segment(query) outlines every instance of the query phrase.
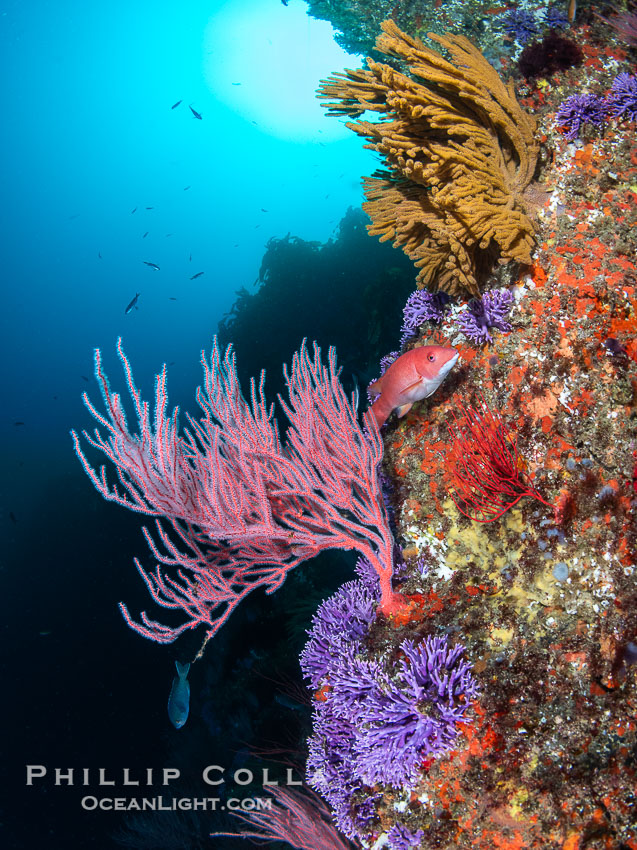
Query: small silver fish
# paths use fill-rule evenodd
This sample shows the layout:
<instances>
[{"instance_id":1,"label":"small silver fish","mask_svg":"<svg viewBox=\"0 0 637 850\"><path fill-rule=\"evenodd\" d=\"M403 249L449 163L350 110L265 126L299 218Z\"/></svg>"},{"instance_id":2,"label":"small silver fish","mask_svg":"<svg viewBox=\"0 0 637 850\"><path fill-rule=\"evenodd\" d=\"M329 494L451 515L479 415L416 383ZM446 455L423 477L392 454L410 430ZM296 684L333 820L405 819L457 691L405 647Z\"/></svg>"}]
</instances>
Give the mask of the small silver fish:
<instances>
[{"instance_id":1,"label":"small silver fish","mask_svg":"<svg viewBox=\"0 0 637 850\"><path fill-rule=\"evenodd\" d=\"M190 663L182 664L178 661L175 662L177 673L173 680L168 702L168 715L171 722L176 729L182 728L187 720L189 712L190 686L187 677L190 667Z\"/></svg>"},{"instance_id":2,"label":"small silver fish","mask_svg":"<svg viewBox=\"0 0 637 850\"><path fill-rule=\"evenodd\" d=\"M145 264L152 269L155 270L159 271L160 267L156 264L152 262L148 261L143 261L144 265Z\"/></svg>"}]
</instances>

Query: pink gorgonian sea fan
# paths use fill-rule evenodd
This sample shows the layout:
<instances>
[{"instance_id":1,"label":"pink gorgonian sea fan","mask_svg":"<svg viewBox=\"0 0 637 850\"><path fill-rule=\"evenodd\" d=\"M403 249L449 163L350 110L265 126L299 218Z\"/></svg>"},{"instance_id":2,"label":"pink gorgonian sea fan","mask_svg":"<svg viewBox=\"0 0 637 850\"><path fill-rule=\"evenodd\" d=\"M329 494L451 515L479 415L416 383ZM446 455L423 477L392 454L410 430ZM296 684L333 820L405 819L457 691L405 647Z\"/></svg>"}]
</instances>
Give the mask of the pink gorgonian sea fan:
<instances>
[{"instance_id":1,"label":"pink gorgonian sea fan","mask_svg":"<svg viewBox=\"0 0 637 850\"><path fill-rule=\"evenodd\" d=\"M128 624L145 637L163 643L171 642L184 631L205 624L209 640L248 593L260 586L270 593L282 585L289 570L327 548L358 549L379 574L381 593L379 610L386 615L397 612L404 603L391 587L393 542L376 469L382 457L382 442L372 413L363 414L364 429L357 420L358 394L347 397L340 382L334 349L330 350L326 367L316 344L311 358L304 342L294 356L291 371L284 368L289 400L278 399L289 422L285 443L280 438L277 422L264 396L265 373L251 382L249 401L241 392L231 345L222 358L215 338L209 362L202 351L204 383L196 393L202 417L186 416L188 425L180 435L177 407L169 417L165 366L156 379L154 414L141 396L119 339L118 347L137 421L137 432L129 430L121 396L112 392L103 369L100 351L95 351L95 369L106 411L101 414L84 393L84 403L99 425L91 435L83 431L84 440L103 453L115 467L119 483L109 485L104 466L98 472L87 460L76 432L72 432L76 452L88 476L104 498L156 519L154 533L142 529L155 559L159 562L151 572L134 560L154 601L164 608L181 611L187 618L180 626L166 626L141 613L141 622L135 622L122 602L119 606Z\"/></svg>"},{"instance_id":2,"label":"pink gorgonian sea fan","mask_svg":"<svg viewBox=\"0 0 637 850\"><path fill-rule=\"evenodd\" d=\"M597 17L604 21L612 26L618 36L630 45L637 46L637 4L631 0L629 1L625 10L621 10L616 7L611 7L614 13L610 18L597 14Z\"/></svg>"},{"instance_id":3,"label":"pink gorgonian sea fan","mask_svg":"<svg viewBox=\"0 0 637 850\"><path fill-rule=\"evenodd\" d=\"M304 791L273 786L270 790L273 804L271 808L240 813L232 812L233 816L249 828L242 827L238 833L230 832L212 832L210 837L234 837L254 839L253 843L270 843L274 841L284 842L299 850L353 850L354 845L341 836L331 822L329 809L317 794L307 787Z\"/></svg>"}]
</instances>

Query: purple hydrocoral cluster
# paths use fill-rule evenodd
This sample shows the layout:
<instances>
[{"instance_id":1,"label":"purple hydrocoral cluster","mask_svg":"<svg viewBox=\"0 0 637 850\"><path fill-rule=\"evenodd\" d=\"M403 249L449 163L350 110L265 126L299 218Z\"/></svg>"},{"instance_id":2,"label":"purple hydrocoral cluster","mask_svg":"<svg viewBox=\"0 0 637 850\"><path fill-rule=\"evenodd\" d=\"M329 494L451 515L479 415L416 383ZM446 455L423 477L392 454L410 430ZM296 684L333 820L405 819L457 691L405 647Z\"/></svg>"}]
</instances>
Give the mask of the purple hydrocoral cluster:
<instances>
[{"instance_id":1,"label":"purple hydrocoral cluster","mask_svg":"<svg viewBox=\"0 0 637 850\"><path fill-rule=\"evenodd\" d=\"M587 123L599 127L610 115L617 118L627 117L631 121L637 120L637 76L625 72L619 74L613 81L609 95L605 98L592 94L572 95L561 104L556 114L555 119L557 125L566 127L567 131L564 137L572 142L579 137L582 125Z\"/></svg>"},{"instance_id":2,"label":"purple hydrocoral cluster","mask_svg":"<svg viewBox=\"0 0 637 850\"><path fill-rule=\"evenodd\" d=\"M637 76L625 72L619 74L613 82L607 101L608 110L613 117L621 118L625 116L631 121L637 121Z\"/></svg>"},{"instance_id":3,"label":"purple hydrocoral cluster","mask_svg":"<svg viewBox=\"0 0 637 850\"><path fill-rule=\"evenodd\" d=\"M424 758L438 756L452 747L458 734L456 724L464 719L469 700L477 695L477 686L471 675L469 662L460 660L464 649L460 644L450 649L446 637L427 637L417 645L409 640L402 641L400 648L404 656L390 676L377 661L367 662L356 660L353 665L340 665L333 673L332 695L353 721L356 729L354 748L356 756L356 770L366 784L370 786L380 783L401 787L416 780Z\"/></svg>"},{"instance_id":4,"label":"purple hydrocoral cluster","mask_svg":"<svg viewBox=\"0 0 637 850\"><path fill-rule=\"evenodd\" d=\"M408 298L403 311L403 322L401 330L401 339L400 344L401 348L408 339L417 332L420 326L427 321L440 322L451 300L449 295L444 292L431 293L427 290L416 290Z\"/></svg>"},{"instance_id":5,"label":"purple hydrocoral cluster","mask_svg":"<svg viewBox=\"0 0 637 850\"><path fill-rule=\"evenodd\" d=\"M380 371L381 377L393 362L398 358L400 353L397 351L393 351L388 354L383 356L380 361Z\"/></svg>"},{"instance_id":6,"label":"purple hydrocoral cluster","mask_svg":"<svg viewBox=\"0 0 637 850\"><path fill-rule=\"evenodd\" d=\"M566 12L566 8L564 4L549 7L546 12L546 24L553 29L566 29L569 25L569 21Z\"/></svg>"},{"instance_id":7,"label":"purple hydrocoral cluster","mask_svg":"<svg viewBox=\"0 0 637 850\"><path fill-rule=\"evenodd\" d=\"M557 125L566 127L567 131L564 138L572 142L579 137L581 127L585 124L591 124L598 127L607 119L607 104L603 98L594 94L588 93L579 95L573 95L569 97L559 106L555 119Z\"/></svg>"},{"instance_id":8,"label":"purple hydrocoral cluster","mask_svg":"<svg viewBox=\"0 0 637 850\"><path fill-rule=\"evenodd\" d=\"M375 796L368 789L380 783L402 788L416 781L424 758L437 756L452 748L458 733L457 723L466 719L470 700L477 696L477 686L461 645L450 647L446 637L427 637L418 643L406 639L400 644L401 657L397 665L389 667L385 659L366 657L365 638L375 615L371 613L376 597L370 584L363 579L348 583L322 605L314 618L309 641L301 657L303 673L313 689L323 688L315 705L307 768L309 784L325 798L332 808L338 828L351 838L359 838L369 831L369 821L373 817ZM359 574L365 575L364 565L359 565Z\"/></svg>"},{"instance_id":9,"label":"purple hydrocoral cluster","mask_svg":"<svg viewBox=\"0 0 637 850\"><path fill-rule=\"evenodd\" d=\"M539 27L534 15L527 11L515 9L507 14L503 20L502 25L507 35L516 40L519 44L523 45L539 34Z\"/></svg>"},{"instance_id":10,"label":"purple hydrocoral cluster","mask_svg":"<svg viewBox=\"0 0 637 850\"><path fill-rule=\"evenodd\" d=\"M400 355L400 351L393 351L382 357L379 364L380 376L384 375L389 367ZM375 400L376 396L371 394L369 390L370 383L367 388L366 392L369 405L371 406ZM376 382L373 380L372 384Z\"/></svg>"},{"instance_id":11,"label":"purple hydrocoral cluster","mask_svg":"<svg viewBox=\"0 0 637 850\"><path fill-rule=\"evenodd\" d=\"M472 299L465 310L460 313L457 318L457 323L466 337L478 343L492 342L492 338L488 328L496 328L502 331L511 331L511 326L506 317L511 307L514 297L509 289L497 289L486 293L480 299Z\"/></svg>"},{"instance_id":12,"label":"purple hydrocoral cluster","mask_svg":"<svg viewBox=\"0 0 637 850\"><path fill-rule=\"evenodd\" d=\"M339 659L362 640L375 618L379 599L379 587L377 576L373 575L373 569L365 559L360 558L357 570L362 579L346 583L331 597L322 604L313 620L310 637L300 657L300 662L305 677L309 679L311 688L317 689Z\"/></svg>"},{"instance_id":13,"label":"purple hydrocoral cluster","mask_svg":"<svg viewBox=\"0 0 637 850\"><path fill-rule=\"evenodd\" d=\"M419 847L424 836L424 831L420 829L413 833L403 825L399 824L395 824L388 832L389 847L393 850L410 850L413 848Z\"/></svg>"}]
</instances>

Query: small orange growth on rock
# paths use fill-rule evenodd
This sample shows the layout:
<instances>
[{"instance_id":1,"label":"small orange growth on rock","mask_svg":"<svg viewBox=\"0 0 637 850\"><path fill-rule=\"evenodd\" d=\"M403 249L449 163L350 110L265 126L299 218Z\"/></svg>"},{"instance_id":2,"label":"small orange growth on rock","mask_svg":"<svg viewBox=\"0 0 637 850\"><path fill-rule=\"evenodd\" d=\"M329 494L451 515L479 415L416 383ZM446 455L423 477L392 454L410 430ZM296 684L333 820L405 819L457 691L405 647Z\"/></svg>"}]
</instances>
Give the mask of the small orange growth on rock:
<instances>
[{"instance_id":1,"label":"small orange growth on rock","mask_svg":"<svg viewBox=\"0 0 637 850\"><path fill-rule=\"evenodd\" d=\"M562 850L579 850L580 846L580 837L581 837L579 832L572 832L567 838L563 844Z\"/></svg>"},{"instance_id":2,"label":"small orange growth on rock","mask_svg":"<svg viewBox=\"0 0 637 850\"><path fill-rule=\"evenodd\" d=\"M564 488L560 492L554 508L555 521L557 525L564 526L568 526L575 516L577 512L577 507L575 499L570 491Z\"/></svg>"}]
</instances>

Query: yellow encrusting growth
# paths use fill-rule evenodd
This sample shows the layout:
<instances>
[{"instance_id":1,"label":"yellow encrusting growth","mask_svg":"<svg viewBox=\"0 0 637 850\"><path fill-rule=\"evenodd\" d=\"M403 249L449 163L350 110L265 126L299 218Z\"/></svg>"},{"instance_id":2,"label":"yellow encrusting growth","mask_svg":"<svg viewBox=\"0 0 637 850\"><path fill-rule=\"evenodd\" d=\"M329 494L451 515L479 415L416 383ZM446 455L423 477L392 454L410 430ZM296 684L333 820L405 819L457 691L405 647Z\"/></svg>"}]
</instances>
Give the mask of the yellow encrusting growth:
<instances>
[{"instance_id":1,"label":"yellow encrusting growth","mask_svg":"<svg viewBox=\"0 0 637 850\"><path fill-rule=\"evenodd\" d=\"M489 271L494 261L530 263L535 234L524 195L534 176L539 148L535 138L535 122L518 104L511 84L507 86L477 48L462 35L428 35L450 53L453 63L401 31L392 20L387 20L376 43L377 50L408 65L410 77L388 65L367 59L368 70L348 70L323 80L318 94L330 114L358 117L368 110L385 114L386 120L375 123L362 120L346 125L370 142L365 146L383 155L389 169L364 180L367 201L363 206L372 220L369 232L400 247L419 266L418 285L455 294L464 291L479 295L479 282Z\"/></svg>"}]
</instances>

